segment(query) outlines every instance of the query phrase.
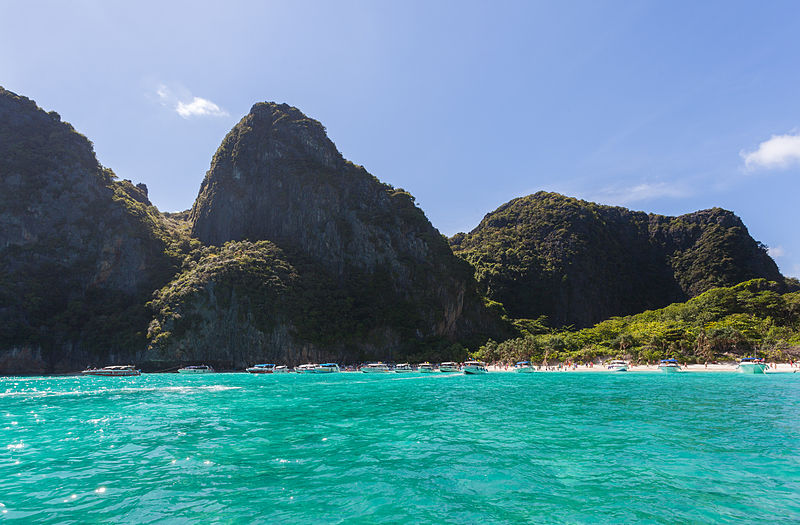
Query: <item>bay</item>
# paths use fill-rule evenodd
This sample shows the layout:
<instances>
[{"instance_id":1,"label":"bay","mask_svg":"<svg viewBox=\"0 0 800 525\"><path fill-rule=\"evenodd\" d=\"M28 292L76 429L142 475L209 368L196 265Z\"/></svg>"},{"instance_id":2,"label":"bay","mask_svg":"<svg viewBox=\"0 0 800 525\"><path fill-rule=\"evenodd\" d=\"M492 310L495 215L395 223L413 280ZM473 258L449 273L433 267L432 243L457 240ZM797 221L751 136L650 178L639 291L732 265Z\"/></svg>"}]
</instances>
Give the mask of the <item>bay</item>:
<instances>
[{"instance_id":1,"label":"bay","mask_svg":"<svg viewBox=\"0 0 800 525\"><path fill-rule=\"evenodd\" d=\"M554 373L492 373L482 376L431 374L375 375L344 373L327 375L149 374L131 378L73 377L0 377L0 518L53 523L117 522L121 523L192 522L243 523L679 523L800 523L800 374L742 375L731 373L664 374L654 373Z\"/></svg>"}]
</instances>

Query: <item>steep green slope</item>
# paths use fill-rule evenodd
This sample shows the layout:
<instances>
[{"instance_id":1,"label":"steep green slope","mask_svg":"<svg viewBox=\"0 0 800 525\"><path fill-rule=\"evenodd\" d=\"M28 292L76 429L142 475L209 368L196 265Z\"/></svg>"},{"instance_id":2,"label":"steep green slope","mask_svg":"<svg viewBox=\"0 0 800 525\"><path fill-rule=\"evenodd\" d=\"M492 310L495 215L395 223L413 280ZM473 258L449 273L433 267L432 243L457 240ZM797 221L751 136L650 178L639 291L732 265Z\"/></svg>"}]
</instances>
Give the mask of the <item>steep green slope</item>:
<instances>
[{"instance_id":1,"label":"steep green slope","mask_svg":"<svg viewBox=\"0 0 800 525\"><path fill-rule=\"evenodd\" d=\"M552 326L587 326L612 316L629 314L685 300L715 286L729 286L752 278L764 278L781 283L785 281L764 248L751 238L741 220L730 212L717 208L676 217L667 217L587 202L552 193L541 192L513 200L487 215L471 233L455 235L450 242L454 251L474 266L481 291L494 300L502 303L513 318L535 318L545 315Z\"/></svg>"},{"instance_id":2,"label":"steep green slope","mask_svg":"<svg viewBox=\"0 0 800 525\"><path fill-rule=\"evenodd\" d=\"M701 362L719 359L735 359L747 355L756 355L778 360L800 357L800 292L780 293L784 286L762 279L755 279L730 287L713 288L684 303L676 303L661 309L648 311L632 316L612 318L580 331L540 332L498 343L492 341L480 348L476 356L489 360L513 361L523 359L554 362L568 360L588 361L600 357L618 357L640 361L655 361L662 358L674 357L683 362Z\"/></svg>"},{"instance_id":3,"label":"steep green slope","mask_svg":"<svg viewBox=\"0 0 800 525\"><path fill-rule=\"evenodd\" d=\"M98 164L91 143L53 112L47 114L28 99L0 88L0 373L69 370L85 364L128 359L144 349L149 313L145 307L151 291L169 279L174 270L181 237L149 202L145 186L117 180L113 173Z\"/></svg>"}]
</instances>

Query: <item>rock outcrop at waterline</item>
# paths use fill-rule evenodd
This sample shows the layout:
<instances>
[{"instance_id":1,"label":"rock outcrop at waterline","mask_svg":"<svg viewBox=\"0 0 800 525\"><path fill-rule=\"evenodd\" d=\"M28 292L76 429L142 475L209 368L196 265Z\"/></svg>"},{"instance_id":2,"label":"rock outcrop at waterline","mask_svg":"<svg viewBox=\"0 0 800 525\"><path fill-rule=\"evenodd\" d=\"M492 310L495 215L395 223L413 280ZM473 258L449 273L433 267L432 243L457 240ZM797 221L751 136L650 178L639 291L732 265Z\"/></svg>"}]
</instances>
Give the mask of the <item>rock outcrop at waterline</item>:
<instances>
[{"instance_id":1,"label":"rock outcrop at waterline","mask_svg":"<svg viewBox=\"0 0 800 525\"><path fill-rule=\"evenodd\" d=\"M713 287L730 286L758 277L784 284L784 278L764 248L751 237L741 219L731 212L718 208L672 217L633 211L620 207L605 206L552 193L541 192L513 200L487 215L471 233L455 235L450 242L454 251L475 267L481 291L493 300L501 302L512 317L535 318L544 315L553 326L588 326L613 316L626 315L685 301Z\"/></svg>"},{"instance_id":2,"label":"rock outcrop at waterline","mask_svg":"<svg viewBox=\"0 0 800 525\"><path fill-rule=\"evenodd\" d=\"M216 153L191 213L193 235L215 251L202 255L196 265L206 268L221 256L242 270L235 275L217 264L218 272L189 270L178 277L198 283L191 293L184 293L180 286L169 284L157 296L158 313L151 332L149 359L166 359L176 354L207 358L214 352L228 353L238 366L258 356L282 362L297 363L308 357L346 360L387 359L443 354L447 347L459 342L477 341L510 333L495 313L486 310L476 290L471 267L453 255L446 239L432 226L409 193L380 182L363 168L345 160L327 136L322 125L286 104L259 103L232 129ZM269 260L277 267L292 268L288 273L268 277L283 284L277 288L261 286L266 276L236 261ZM217 334L236 332L227 342Z\"/></svg>"},{"instance_id":3,"label":"rock outcrop at waterline","mask_svg":"<svg viewBox=\"0 0 800 525\"><path fill-rule=\"evenodd\" d=\"M0 373L71 371L77 366L128 358L143 349L150 315L145 306L152 290L167 282L174 270L174 260L168 253L172 235L156 209L149 203L146 187L119 180L97 162L91 143L53 112L47 113L30 100L0 87Z\"/></svg>"}]
</instances>

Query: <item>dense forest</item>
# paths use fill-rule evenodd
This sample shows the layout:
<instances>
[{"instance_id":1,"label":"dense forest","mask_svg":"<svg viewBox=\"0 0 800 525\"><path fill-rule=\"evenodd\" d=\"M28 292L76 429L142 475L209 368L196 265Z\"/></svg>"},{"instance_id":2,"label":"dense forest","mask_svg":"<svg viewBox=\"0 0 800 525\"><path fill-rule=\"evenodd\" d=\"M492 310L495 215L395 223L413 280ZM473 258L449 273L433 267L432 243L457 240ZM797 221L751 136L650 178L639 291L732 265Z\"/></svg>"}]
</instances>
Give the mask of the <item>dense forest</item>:
<instances>
[{"instance_id":1,"label":"dense forest","mask_svg":"<svg viewBox=\"0 0 800 525\"><path fill-rule=\"evenodd\" d=\"M730 287L713 288L684 303L676 303L660 309L647 311L631 316L610 318L591 327L578 330L558 330L547 327L542 320L516 321L524 336L500 342L490 341L473 353L474 357L490 361L513 362L526 359L538 362L589 362L599 358L617 357L640 362L649 362L666 358L675 358L682 362L711 362L717 360L732 360L746 355L762 357L780 361L800 358L800 292L781 293L782 286L762 279L755 279Z\"/></svg>"}]
</instances>

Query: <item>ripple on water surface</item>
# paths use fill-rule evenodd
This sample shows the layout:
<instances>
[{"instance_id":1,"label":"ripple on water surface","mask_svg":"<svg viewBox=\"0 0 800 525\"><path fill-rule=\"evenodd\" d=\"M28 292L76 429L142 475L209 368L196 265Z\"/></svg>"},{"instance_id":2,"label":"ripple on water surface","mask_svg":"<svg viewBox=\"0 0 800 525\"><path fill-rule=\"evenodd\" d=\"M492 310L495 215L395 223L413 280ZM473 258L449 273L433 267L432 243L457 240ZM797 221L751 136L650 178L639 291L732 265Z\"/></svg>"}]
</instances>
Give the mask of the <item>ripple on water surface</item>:
<instances>
[{"instance_id":1,"label":"ripple on water surface","mask_svg":"<svg viewBox=\"0 0 800 525\"><path fill-rule=\"evenodd\" d=\"M0 380L0 509L3 517L52 522L91 521L155 522L167 519L319 523L476 522L731 522L771 523L800 521L800 377L796 375L752 377L733 374L697 374L674 377L655 374L496 374L474 377L455 375L371 376L360 374L256 376L243 374L183 375L148 375L132 378L4 378Z\"/></svg>"}]
</instances>

